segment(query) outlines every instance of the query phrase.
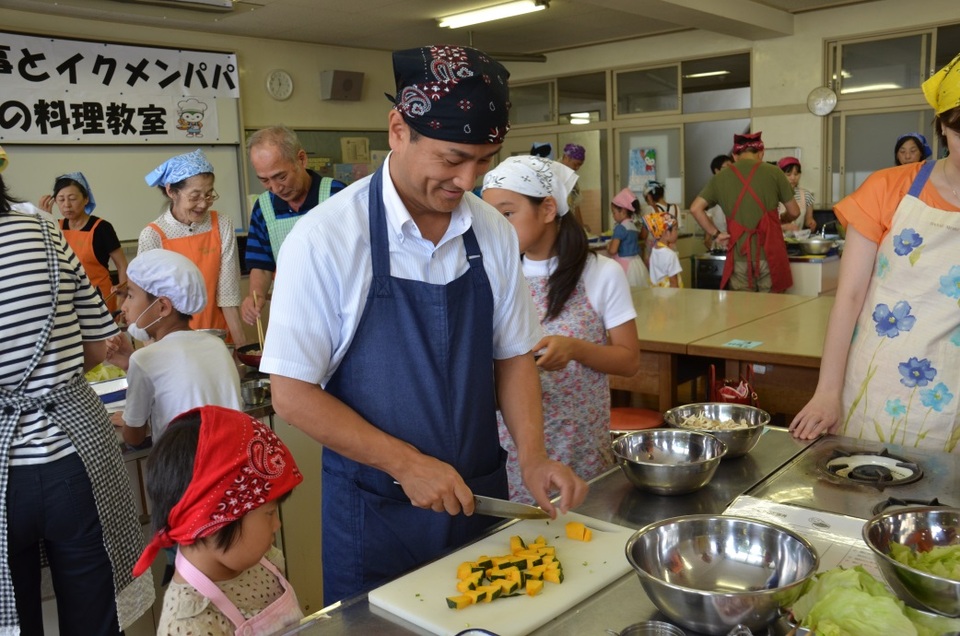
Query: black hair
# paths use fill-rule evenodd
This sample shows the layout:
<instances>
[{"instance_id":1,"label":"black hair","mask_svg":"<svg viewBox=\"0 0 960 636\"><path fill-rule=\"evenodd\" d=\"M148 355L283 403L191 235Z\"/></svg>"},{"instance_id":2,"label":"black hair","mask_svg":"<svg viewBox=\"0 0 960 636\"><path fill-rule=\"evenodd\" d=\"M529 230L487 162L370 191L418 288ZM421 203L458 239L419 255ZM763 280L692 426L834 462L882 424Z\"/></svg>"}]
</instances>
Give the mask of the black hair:
<instances>
[{"instance_id":1,"label":"black hair","mask_svg":"<svg viewBox=\"0 0 960 636\"><path fill-rule=\"evenodd\" d=\"M726 162L733 162L732 156L724 154L720 154L713 158L710 163L710 168L712 173L715 173L721 170Z\"/></svg>"},{"instance_id":2,"label":"black hair","mask_svg":"<svg viewBox=\"0 0 960 636\"><path fill-rule=\"evenodd\" d=\"M558 217L558 232L556 244L558 263L556 270L548 278L548 304L545 320L555 319L561 313L566 303L577 287L590 252L585 231L572 212ZM534 197L523 195L536 206L541 205L546 197Z\"/></svg>"},{"instance_id":3,"label":"black hair","mask_svg":"<svg viewBox=\"0 0 960 636\"><path fill-rule=\"evenodd\" d=\"M620 209L625 210L630 218L634 218L639 216L641 211L640 203L638 199L634 199L632 203L630 208L626 208L615 203L613 204Z\"/></svg>"},{"instance_id":4,"label":"black hair","mask_svg":"<svg viewBox=\"0 0 960 636\"><path fill-rule=\"evenodd\" d=\"M53 189L53 195L55 198L61 190L71 186L76 186L84 197L89 199L89 194L85 187L80 182L68 177L60 177L55 182Z\"/></svg>"},{"instance_id":5,"label":"black hair","mask_svg":"<svg viewBox=\"0 0 960 636\"><path fill-rule=\"evenodd\" d=\"M958 106L943 112L935 116L934 121L934 128L942 148L948 148L946 137L944 133L944 128L948 128L960 134L960 106Z\"/></svg>"},{"instance_id":6,"label":"black hair","mask_svg":"<svg viewBox=\"0 0 960 636\"><path fill-rule=\"evenodd\" d=\"M658 201L664 197L665 191L663 185L659 185L653 187L650 191L646 193L650 196L656 201Z\"/></svg>"},{"instance_id":7,"label":"black hair","mask_svg":"<svg viewBox=\"0 0 960 636\"><path fill-rule=\"evenodd\" d=\"M0 174L0 215L6 215L12 212L14 203L22 203L22 201L13 197L9 192L8 188Z\"/></svg>"},{"instance_id":8,"label":"black hair","mask_svg":"<svg viewBox=\"0 0 960 636\"><path fill-rule=\"evenodd\" d=\"M552 150L552 147L550 143L535 143L531 145L530 156L535 156L543 158L548 158Z\"/></svg>"}]
</instances>

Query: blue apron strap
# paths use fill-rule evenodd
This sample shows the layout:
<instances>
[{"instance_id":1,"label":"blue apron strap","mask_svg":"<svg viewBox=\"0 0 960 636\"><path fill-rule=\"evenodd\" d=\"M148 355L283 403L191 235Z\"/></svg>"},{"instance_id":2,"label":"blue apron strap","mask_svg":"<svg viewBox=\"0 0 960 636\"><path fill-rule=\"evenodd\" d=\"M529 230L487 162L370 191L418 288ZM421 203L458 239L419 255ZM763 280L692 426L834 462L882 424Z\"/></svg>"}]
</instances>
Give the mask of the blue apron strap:
<instances>
[{"instance_id":1,"label":"blue apron strap","mask_svg":"<svg viewBox=\"0 0 960 636\"><path fill-rule=\"evenodd\" d=\"M932 171L936 164L936 161L927 161L921 168L915 178L907 195L918 198L929 177L932 173Z\"/></svg>"},{"instance_id":2,"label":"blue apron strap","mask_svg":"<svg viewBox=\"0 0 960 636\"><path fill-rule=\"evenodd\" d=\"M383 169L382 165L374 174L369 184L368 211L370 230L372 269L373 277L369 294L379 297L387 297L391 295L389 278L390 274L389 247L385 209L383 203L382 194Z\"/></svg>"}]
</instances>

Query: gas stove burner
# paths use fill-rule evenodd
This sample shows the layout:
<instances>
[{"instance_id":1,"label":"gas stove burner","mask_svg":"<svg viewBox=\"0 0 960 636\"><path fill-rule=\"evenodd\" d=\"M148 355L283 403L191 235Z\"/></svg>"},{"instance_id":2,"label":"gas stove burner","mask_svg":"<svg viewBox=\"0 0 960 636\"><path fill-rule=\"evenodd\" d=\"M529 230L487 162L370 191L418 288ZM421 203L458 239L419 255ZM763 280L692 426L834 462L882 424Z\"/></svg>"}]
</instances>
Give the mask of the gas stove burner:
<instances>
[{"instance_id":1,"label":"gas stove burner","mask_svg":"<svg viewBox=\"0 0 960 636\"><path fill-rule=\"evenodd\" d=\"M929 500L917 499L903 499L891 497L875 505L872 510L873 515L877 515L887 510L916 506L933 507L944 507L953 508L948 504L941 503L937 497Z\"/></svg>"},{"instance_id":2,"label":"gas stove burner","mask_svg":"<svg viewBox=\"0 0 960 636\"><path fill-rule=\"evenodd\" d=\"M833 452L832 456L821 463L819 468L824 472L843 481L873 486L880 489L912 483L918 481L924 473L917 463L891 454L885 449L878 452L848 451L838 449Z\"/></svg>"}]
</instances>

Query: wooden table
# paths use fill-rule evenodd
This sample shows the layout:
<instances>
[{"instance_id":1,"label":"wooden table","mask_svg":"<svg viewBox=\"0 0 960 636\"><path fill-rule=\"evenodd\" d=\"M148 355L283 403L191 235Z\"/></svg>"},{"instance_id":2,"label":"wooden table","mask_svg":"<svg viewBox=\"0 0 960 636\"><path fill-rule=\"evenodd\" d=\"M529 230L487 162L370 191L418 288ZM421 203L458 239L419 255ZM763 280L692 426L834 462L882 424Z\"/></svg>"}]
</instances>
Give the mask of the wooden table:
<instances>
[{"instance_id":1,"label":"wooden table","mask_svg":"<svg viewBox=\"0 0 960 636\"><path fill-rule=\"evenodd\" d=\"M834 297L822 295L777 313L771 314L692 342L686 347L689 355L726 359L726 377L744 376L747 364L754 363L753 385L760 397L761 406L772 413L796 414L813 395L818 378L821 356L829 315L834 303ZM734 340L761 342L755 348L741 348L727 345Z\"/></svg>"},{"instance_id":2,"label":"wooden table","mask_svg":"<svg viewBox=\"0 0 960 636\"><path fill-rule=\"evenodd\" d=\"M658 409L664 411L677 405L677 384L703 374L708 361L687 358L689 344L713 335L810 301L811 297L699 289L652 288L633 292L633 300L637 313L636 321L640 347L641 369L634 377L610 376L610 388L639 393L654 394L659 396Z\"/></svg>"}]
</instances>

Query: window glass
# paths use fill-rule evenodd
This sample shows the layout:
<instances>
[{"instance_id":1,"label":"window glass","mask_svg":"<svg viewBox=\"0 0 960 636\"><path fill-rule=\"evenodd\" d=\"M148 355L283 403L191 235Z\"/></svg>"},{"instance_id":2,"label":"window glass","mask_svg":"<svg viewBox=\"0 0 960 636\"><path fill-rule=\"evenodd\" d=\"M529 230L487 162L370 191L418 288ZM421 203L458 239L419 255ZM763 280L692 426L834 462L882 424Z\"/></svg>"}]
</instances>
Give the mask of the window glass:
<instances>
[{"instance_id":1,"label":"window glass","mask_svg":"<svg viewBox=\"0 0 960 636\"><path fill-rule=\"evenodd\" d=\"M935 58L935 62L933 66L934 71L938 70L950 62L960 51L960 24L950 26L940 27L937 30L937 40Z\"/></svg>"},{"instance_id":2,"label":"window glass","mask_svg":"<svg viewBox=\"0 0 960 636\"><path fill-rule=\"evenodd\" d=\"M865 92L919 88L923 78L922 59L923 35L913 35L904 37L841 45L840 94L851 95Z\"/></svg>"},{"instance_id":3,"label":"window glass","mask_svg":"<svg viewBox=\"0 0 960 636\"><path fill-rule=\"evenodd\" d=\"M639 199L643 201L643 186L649 180L657 180L665 185L665 199L670 203L676 203L682 209L687 208L683 201L681 162L681 133L679 127L654 130L623 132L619 133L618 167L620 183L615 184L616 191L623 187L629 187ZM690 229L681 227L681 233ZM685 215L681 215L682 226Z\"/></svg>"},{"instance_id":4,"label":"window glass","mask_svg":"<svg viewBox=\"0 0 960 636\"><path fill-rule=\"evenodd\" d=\"M510 87L510 99L511 103L510 120L512 125L535 124L555 123L555 119L553 107L553 85L550 81L542 83Z\"/></svg>"},{"instance_id":5,"label":"window glass","mask_svg":"<svg viewBox=\"0 0 960 636\"><path fill-rule=\"evenodd\" d=\"M557 85L560 124L581 124L592 123L605 120L607 111L606 96L606 73L602 72L558 78Z\"/></svg>"},{"instance_id":6,"label":"window glass","mask_svg":"<svg viewBox=\"0 0 960 636\"><path fill-rule=\"evenodd\" d=\"M679 110L679 66L668 67L616 73L617 116L622 116L642 113Z\"/></svg>"},{"instance_id":7,"label":"window glass","mask_svg":"<svg viewBox=\"0 0 960 636\"><path fill-rule=\"evenodd\" d=\"M688 123L684 125L684 182L685 190L683 199L688 205L697 196L713 175L710 169L710 164L714 157L723 154L730 155L734 134L742 134L750 131L750 118L738 119Z\"/></svg>"},{"instance_id":8,"label":"window glass","mask_svg":"<svg viewBox=\"0 0 960 636\"><path fill-rule=\"evenodd\" d=\"M683 105L683 113L690 113L749 108L751 104L750 83L750 54L738 54L683 62L681 66Z\"/></svg>"}]
</instances>

